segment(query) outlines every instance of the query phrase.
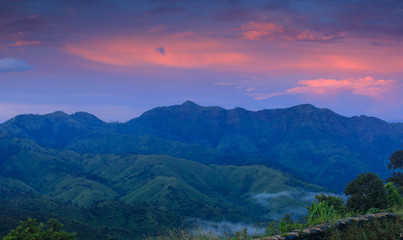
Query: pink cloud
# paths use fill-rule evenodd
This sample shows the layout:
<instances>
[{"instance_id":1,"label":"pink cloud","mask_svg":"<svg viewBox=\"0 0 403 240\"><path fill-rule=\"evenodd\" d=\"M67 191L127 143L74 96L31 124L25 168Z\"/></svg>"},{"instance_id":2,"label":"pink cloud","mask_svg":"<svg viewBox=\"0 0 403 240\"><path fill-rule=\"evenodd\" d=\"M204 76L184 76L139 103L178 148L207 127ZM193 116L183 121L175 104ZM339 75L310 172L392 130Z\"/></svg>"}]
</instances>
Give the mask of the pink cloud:
<instances>
[{"instance_id":1,"label":"pink cloud","mask_svg":"<svg viewBox=\"0 0 403 240\"><path fill-rule=\"evenodd\" d=\"M193 32L165 33L158 32L141 35L120 36L91 39L69 43L64 49L67 53L81 57L95 63L100 63L124 68L114 69L136 71L145 67L169 67L191 69L198 68L245 74L263 75L275 72L285 72L299 74L304 73L327 74L337 75L341 73L357 76L363 72L373 75L396 73L402 73L403 55L402 48L393 48L386 46L374 46L369 43L361 41L350 41L345 39L342 49L339 42L330 42L326 44L318 44L311 41L302 43L297 41L282 42L286 47L282 46L276 41L245 41L238 38L208 36L204 36ZM260 23L249 25L258 28L264 28L268 32L272 31L285 37L290 34L276 24ZM293 39L321 38L306 32L299 32L299 36L294 34ZM255 39L263 38L262 34L250 32L249 39ZM155 49L163 49L164 55ZM105 69L102 65L100 68Z\"/></svg>"},{"instance_id":2,"label":"pink cloud","mask_svg":"<svg viewBox=\"0 0 403 240\"><path fill-rule=\"evenodd\" d=\"M246 24L242 25L240 30L242 31L242 37L245 39L254 40L258 40L264 37L267 37L272 36L276 34L283 33L283 28L280 26L272 22L264 23L266 22L257 22L251 21Z\"/></svg>"},{"instance_id":3,"label":"pink cloud","mask_svg":"<svg viewBox=\"0 0 403 240\"><path fill-rule=\"evenodd\" d=\"M150 37L149 38L143 37L126 37L110 39L91 40L77 44L69 44L64 48L68 53L80 56L89 60L110 65L123 66L133 66L156 65L190 69L193 68L214 68L241 64L249 59L247 55L228 47L225 43L211 39L191 39L185 38L186 34L182 38L178 37L173 38L170 36L164 38ZM165 54L160 54L154 49L163 47Z\"/></svg>"},{"instance_id":4,"label":"pink cloud","mask_svg":"<svg viewBox=\"0 0 403 240\"><path fill-rule=\"evenodd\" d=\"M292 88L287 90L286 93L293 94L297 93L318 94L335 93L345 91L350 91L354 94L375 97L379 97L390 91L396 84L397 81L393 80L383 80L385 79L376 80L372 77L368 76L367 77L355 79L352 78L340 80L330 79L325 79L303 80L297 83L305 86Z\"/></svg>"},{"instance_id":5,"label":"pink cloud","mask_svg":"<svg viewBox=\"0 0 403 240\"><path fill-rule=\"evenodd\" d=\"M381 79L377 80L370 76L365 76L367 77L357 79L351 78L339 80L333 79L322 79L304 80L298 81L299 86L292 88L288 89L284 92L272 93L245 93L257 100L262 100L282 95L295 94L312 94L316 95L335 94L342 92L350 92L357 95L370 96L370 97L379 98L384 96L397 86L397 80L387 80Z\"/></svg>"}]
</instances>

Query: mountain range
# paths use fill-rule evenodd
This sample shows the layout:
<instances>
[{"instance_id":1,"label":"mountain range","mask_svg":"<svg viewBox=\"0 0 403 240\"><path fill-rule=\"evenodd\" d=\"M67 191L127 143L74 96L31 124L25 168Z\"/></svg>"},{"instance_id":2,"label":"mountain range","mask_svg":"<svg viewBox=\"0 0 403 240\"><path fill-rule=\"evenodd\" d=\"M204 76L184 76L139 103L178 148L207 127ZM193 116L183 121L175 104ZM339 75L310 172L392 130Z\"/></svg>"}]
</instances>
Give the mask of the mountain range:
<instances>
[{"instance_id":1,"label":"mountain range","mask_svg":"<svg viewBox=\"0 0 403 240\"><path fill-rule=\"evenodd\" d=\"M50 215L64 219L75 229L93 229L92 236L103 235L118 239L127 239L131 236L154 235L159 233L154 229L167 229L191 224L192 219L257 223L286 213L291 209L303 209L315 192L341 192L352 179L362 172L375 172L385 179L390 173L387 169L387 157L403 145L403 123L389 123L373 117L344 117L328 109L321 109L308 104L282 109L251 111L240 108L227 110L220 107L203 107L188 101L180 105L155 108L125 123L107 123L88 113L80 112L69 115L61 111L43 115L28 114L16 116L0 125L0 195L2 199L0 206L9 209L0 219L21 216L21 212L42 217ZM24 207L28 201L36 208L29 211ZM135 213L135 217L122 210ZM48 206L58 206L56 211Z\"/></svg>"}]
</instances>

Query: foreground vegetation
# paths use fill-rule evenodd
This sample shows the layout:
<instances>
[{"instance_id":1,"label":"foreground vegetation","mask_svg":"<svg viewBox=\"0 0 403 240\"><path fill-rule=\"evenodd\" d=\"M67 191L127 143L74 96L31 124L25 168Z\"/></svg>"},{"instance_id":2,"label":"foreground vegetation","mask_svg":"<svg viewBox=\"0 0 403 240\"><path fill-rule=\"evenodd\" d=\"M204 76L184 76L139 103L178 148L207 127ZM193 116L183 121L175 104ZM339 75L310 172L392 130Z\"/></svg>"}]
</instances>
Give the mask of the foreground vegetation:
<instances>
[{"instance_id":1,"label":"foreground vegetation","mask_svg":"<svg viewBox=\"0 0 403 240\"><path fill-rule=\"evenodd\" d=\"M320 194L315 196L317 200L308 207L309 212L307 216L298 221L293 220L289 214L277 221L271 222L266 228L265 234L257 236L249 236L246 229L229 236L221 237L210 234L192 234L182 231L177 231L158 239L180 240L178 239L201 240L243 240L276 235L285 235L293 231L297 231L302 232L303 229L320 224L325 224L329 226L324 238L329 240L338 239L398 239L401 229L402 218L377 220L362 222L354 222L347 225L342 229L332 227L338 221L347 217L352 217L365 214L372 214L386 212L393 212L402 215L403 210L402 185L403 175L399 174L393 174L386 184L374 173L362 173L346 186L344 193L348 198L346 203L338 196ZM403 169L403 150L398 150L389 157L390 163L388 166L391 169ZM399 184L394 184L391 180L397 180Z\"/></svg>"},{"instance_id":2,"label":"foreground vegetation","mask_svg":"<svg viewBox=\"0 0 403 240\"><path fill-rule=\"evenodd\" d=\"M286 236L291 232L303 233L304 229L320 224L326 224L328 227L321 237L321 239L332 240L347 239L345 240L355 239L366 240L389 239L391 240L398 239L401 232L403 217L398 217L390 219L373 219L370 221L353 221L341 228L335 226L337 222L344 218L358 216L359 212L342 212L348 209L343 206L337 212L334 205L330 205L324 201L319 201L312 204L309 210L309 215L301 221L294 221L288 214L279 221L270 223L267 227L264 234L249 235L246 228L240 231L222 236L218 236L211 233L199 233L193 234L186 231L172 231L167 235L156 238L149 238L155 240L250 240L277 235ZM378 213L387 211L399 214L403 211L402 204L383 210L374 208L369 209L366 214ZM317 195L318 200L324 197L336 201L341 200L337 197L331 196Z\"/></svg>"},{"instance_id":3,"label":"foreground vegetation","mask_svg":"<svg viewBox=\"0 0 403 240\"><path fill-rule=\"evenodd\" d=\"M15 229L10 231L6 236L1 239L4 240L75 240L75 233L69 233L63 230L62 231L63 225L58 220L54 219L50 219L45 226L45 224L41 222L40 223L35 219L27 218L29 219L23 222Z\"/></svg>"}]
</instances>

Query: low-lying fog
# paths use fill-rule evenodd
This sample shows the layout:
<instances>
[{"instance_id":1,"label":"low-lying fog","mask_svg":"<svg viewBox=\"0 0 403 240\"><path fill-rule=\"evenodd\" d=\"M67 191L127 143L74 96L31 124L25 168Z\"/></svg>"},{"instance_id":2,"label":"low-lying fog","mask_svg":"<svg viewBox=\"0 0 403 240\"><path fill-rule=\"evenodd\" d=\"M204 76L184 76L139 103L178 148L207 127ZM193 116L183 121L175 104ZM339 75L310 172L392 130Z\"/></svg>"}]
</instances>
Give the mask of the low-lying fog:
<instances>
[{"instance_id":1,"label":"low-lying fog","mask_svg":"<svg viewBox=\"0 0 403 240\"><path fill-rule=\"evenodd\" d=\"M308 211L307 207L309 207L311 203L316 201L315 195L320 195L322 192L312 192L301 190L296 191L285 191L274 193L260 193L250 196L249 200L261 206L264 210L265 215L264 218L269 222L273 220L279 220L287 214L290 214L291 218L295 220L299 220L308 215ZM265 226L257 226L251 223L237 222L237 223L226 221L216 222L199 219L192 219L192 221L196 227L192 232L199 232L210 233L223 236L227 233L233 233L241 230L247 227L249 235L258 234L262 234L265 230ZM345 202L346 200L345 195L339 195L331 193L324 193L322 194L341 197Z\"/></svg>"}]
</instances>

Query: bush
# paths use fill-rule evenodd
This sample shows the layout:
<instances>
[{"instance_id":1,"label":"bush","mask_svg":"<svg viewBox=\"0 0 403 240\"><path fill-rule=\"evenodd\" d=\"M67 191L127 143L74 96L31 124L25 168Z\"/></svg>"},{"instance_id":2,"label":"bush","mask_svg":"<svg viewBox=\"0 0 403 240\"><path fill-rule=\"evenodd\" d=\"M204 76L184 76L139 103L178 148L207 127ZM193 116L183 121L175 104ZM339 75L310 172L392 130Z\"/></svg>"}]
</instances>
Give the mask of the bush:
<instances>
[{"instance_id":1,"label":"bush","mask_svg":"<svg viewBox=\"0 0 403 240\"><path fill-rule=\"evenodd\" d=\"M270 223L266 229L266 236L270 236L278 234L286 233L306 227L306 225L298 221L296 221L292 220L290 215L288 214L279 221L281 222L276 222L274 221Z\"/></svg>"},{"instance_id":2,"label":"bush","mask_svg":"<svg viewBox=\"0 0 403 240\"><path fill-rule=\"evenodd\" d=\"M334 206L335 210L337 211L342 209L343 207L344 201L339 196L325 195L322 193L319 195L315 195L315 197L318 201L319 202L326 202L330 205L328 206Z\"/></svg>"},{"instance_id":3,"label":"bush","mask_svg":"<svg viewBox=\"0 0 403 240\"><path fill-rule=\"evenodd\" d=\"M75 240L75 233L69 233L60 229L64 226L58 220L54 219L50 219L47 223L46 229L42 222L38 223L36 219L27 218L29 219L21 223L21 225L17 226L16 229L10 231L2 240Z\"/></svg>"},{"instance_id":4,"label":"bush","mask_svg":"<svg viewBox=\"0 0 403 240\"><path fill-rule=\"evenodd\" d=\"M362 223L357 222L349 225L345 228L341 229L332 229L328 231L326 235L323 239L330 240L349 239L372 240L384 239L391 240L399 239L399 237L401 230L401 223L399 217L395 219L386 219L380 220L376 219Z\"/></svg>"}]
</instances>

